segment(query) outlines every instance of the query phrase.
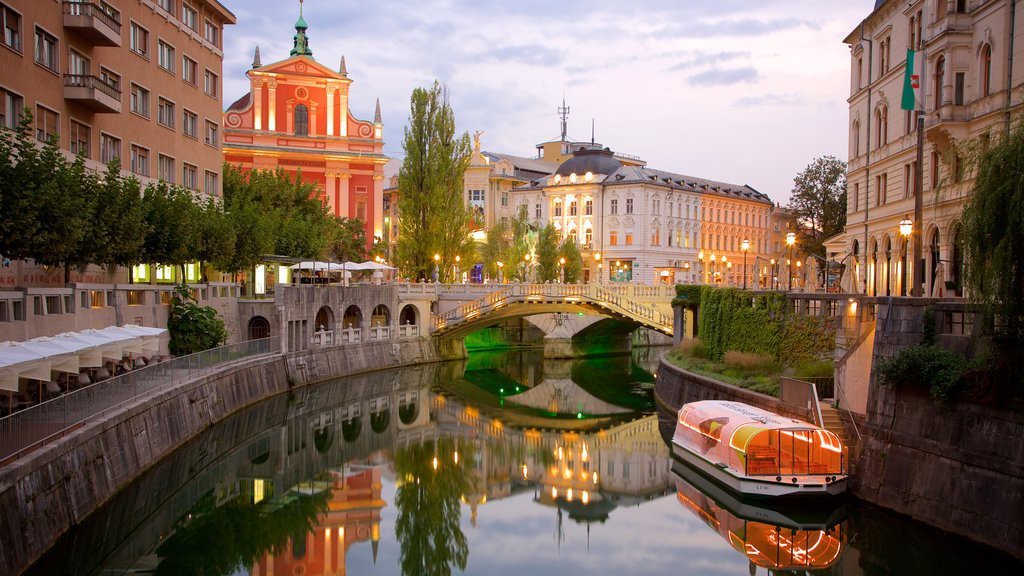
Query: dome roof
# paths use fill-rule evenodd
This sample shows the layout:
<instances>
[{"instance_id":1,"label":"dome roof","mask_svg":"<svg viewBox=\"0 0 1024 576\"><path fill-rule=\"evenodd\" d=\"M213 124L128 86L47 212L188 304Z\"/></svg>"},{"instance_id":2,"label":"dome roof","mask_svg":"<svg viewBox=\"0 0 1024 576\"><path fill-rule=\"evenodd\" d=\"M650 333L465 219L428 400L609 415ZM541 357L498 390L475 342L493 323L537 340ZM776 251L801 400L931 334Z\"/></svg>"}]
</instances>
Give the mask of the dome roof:
<instances>
[{"instance_id":1,"label":"dome roof","mask_svg":"<svg viewBox=\"0 0 1024 576\"><path fill-rule=\"evenodd\" d=\"M613 153L607 148L581 148L574 153L573 157L561 164L555 173L562 176L568 176L574 173L581 176L589 172L595 174L609 175L622 167L622 163L613 157Z\"/></svg>"}]
</instances>

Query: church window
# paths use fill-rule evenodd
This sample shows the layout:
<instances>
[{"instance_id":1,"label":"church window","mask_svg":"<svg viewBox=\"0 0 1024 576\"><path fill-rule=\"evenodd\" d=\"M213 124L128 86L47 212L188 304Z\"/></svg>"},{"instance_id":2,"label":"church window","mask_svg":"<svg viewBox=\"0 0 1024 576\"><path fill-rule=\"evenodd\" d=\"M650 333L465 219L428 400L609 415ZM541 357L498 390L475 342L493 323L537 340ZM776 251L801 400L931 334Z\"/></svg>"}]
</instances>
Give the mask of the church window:
<instances>
[{"instance_id":1,"label":"church window","mask_svg":"<svg viewBox=\"0 0 1024 576\"><path fill-rule=\"evenodd\" d=\"M309 132L308 117L308 108L302 104L298 104L294 110L294 135L307 136Z\"/></svg>"}]
</instances>

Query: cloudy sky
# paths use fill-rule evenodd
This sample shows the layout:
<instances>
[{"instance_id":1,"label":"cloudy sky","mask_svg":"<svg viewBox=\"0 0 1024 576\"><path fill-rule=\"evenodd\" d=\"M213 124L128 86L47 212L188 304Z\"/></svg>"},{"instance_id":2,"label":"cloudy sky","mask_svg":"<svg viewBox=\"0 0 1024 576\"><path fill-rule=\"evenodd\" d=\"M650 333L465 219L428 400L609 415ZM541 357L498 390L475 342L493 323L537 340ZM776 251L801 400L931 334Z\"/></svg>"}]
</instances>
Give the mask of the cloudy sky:
<instances>
[{"instance_id":1,"label":"cloudy sky","mask_svg":"<svg viewBox=\"0 0 1024 576\"><path fill-rule=\"evenodd\" d=\"M569 109L569 138L589 142L594 122L597 141L619 152L640 156L653 168L738 184L748 184L783 204L787 203L794 176L818 156L829 154L846 160L850 53L843 40L871 10L875 0L483 0L382 0L370 1L306 0L303 8L314 58L336 69L343 54L351 80L350 106L355 117L372 120L376 98L380 98L385 128L385 153L401 159L403 131L408 119L410 91L438 79L447 84L460 131L484 130L483 149L529 157L536 154L535 144L559 137L558 109L564 97ZM254 48L259 44L264 64L288 58L299 8L298 0L221 0L239 19L225 31L225 104L249 90L244 73L250 67Z\"/></svg>"}]
</instances>

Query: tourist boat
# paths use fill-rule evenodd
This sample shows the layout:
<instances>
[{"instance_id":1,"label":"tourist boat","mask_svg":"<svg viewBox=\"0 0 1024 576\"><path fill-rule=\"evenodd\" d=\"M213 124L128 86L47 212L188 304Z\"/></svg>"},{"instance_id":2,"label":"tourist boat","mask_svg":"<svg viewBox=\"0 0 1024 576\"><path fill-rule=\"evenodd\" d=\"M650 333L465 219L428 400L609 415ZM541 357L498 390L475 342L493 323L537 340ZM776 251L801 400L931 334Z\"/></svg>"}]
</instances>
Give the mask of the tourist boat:
<instances>
[{"instance_id":1,"label":"tourist boat","mask_svg":"<svg viewBox=\"0 0 1024 576\"><path fill-rule=\"evenodd\" d=\"M834 433L809 423L781 416L743 403L727 401L699 401L686 404L680 409L672 444L673 454L734 493L750 497L789 497L801 495L838 495L845 492L847 485L847 449Z\"/></svg>"},{"instance_id":2,"label":"tourist boat","mask_svg":"<svg viewBox=\"0 0 1024 576\"><path fill-rule=\"evenodd\" d=\"M825 569L835 565L845 548L847 532L847 514L845 502L840 499L830 499L826 502L789 501L761 499L751 500L742 498L723 488L684 462L676 461L672 466L678 500L683 507L696 515L723 538L738 552L746 556L752 567L762 567L774 571L800 571Z\"/></svg>"}]
</instances>

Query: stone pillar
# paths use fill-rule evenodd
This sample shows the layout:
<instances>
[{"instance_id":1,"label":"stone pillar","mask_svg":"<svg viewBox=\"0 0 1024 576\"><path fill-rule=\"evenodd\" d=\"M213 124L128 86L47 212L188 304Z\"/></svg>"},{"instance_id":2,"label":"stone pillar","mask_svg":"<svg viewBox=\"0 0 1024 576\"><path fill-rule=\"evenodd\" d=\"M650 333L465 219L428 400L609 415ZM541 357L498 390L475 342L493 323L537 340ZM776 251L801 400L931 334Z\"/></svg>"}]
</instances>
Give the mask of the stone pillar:
<instances>
[{"instance_id":1,"label":"stone pillar","mask_svg":"<svg viewBox=\"0 0 1024 576\"><path fill-rule=\"evenodd\" d=\"M350 217L350 186L351 172L343 172L339 174L338 210L337 215L346 217Z\"/></svg>"},{"instance_id":2,"label":"stone pillar","mask_svg":"<svg viewBox=\"0 0 1024 576\"><path fill-rule=\"evenodd\" d=\"M266 83L268 90L268 125L267 130L271 132L277 132L276 123L277 105L276 94L277 82L273 81L269 81Z\"/></svg>"},{"instance_id":3,"label":"stone pillar","mask_svg":"<svg viewBox=\"0 0 1024 576\"><path fill-rule=\"evenodd\" d=\"M254 130L258 131L262 130L263 87L265 83L263 80L254 80L252 84L253 110L253 124Z\"/></svg>"},{"instance_id":4,"label":"stone pillar","mask_svg":"<svg viewBox=\"0 0 1024 576\"><path fill-rule=\"evenodd\" d=\"M316 102L311 100L308 105L309 110L308 129L309 127L308 134L310 136L317 136L317 119L318 115L317 112L318 106Z\"/></svg>"},{"instance_id":5,"label":"stone pillar","mask_svg":"<svg viewBox=\"0 0 1024 576\"><path fill-rule=\"evenodd\" d=\"M326 91L326 96L327 100L326 105L326 116L327 120L326 135L329 136L334 136L334 122L335 100L335 95L338 89L334 86L328 85Z\"/></svg>"}]
</instances>

